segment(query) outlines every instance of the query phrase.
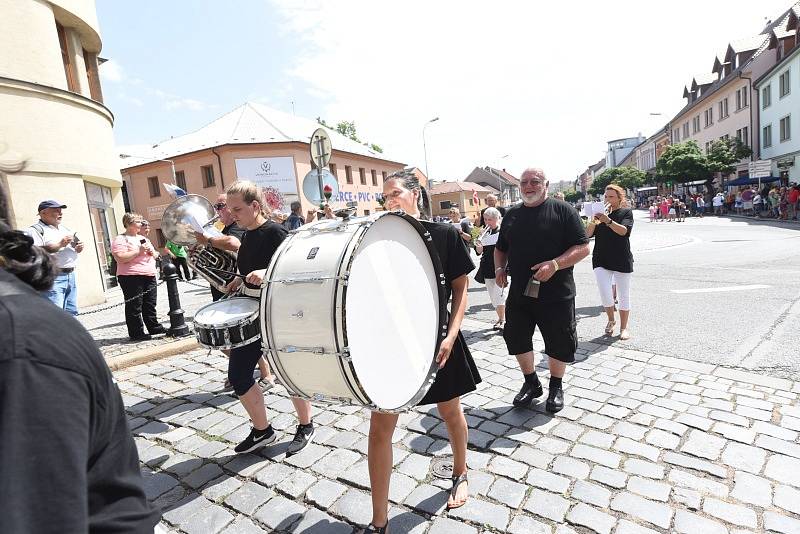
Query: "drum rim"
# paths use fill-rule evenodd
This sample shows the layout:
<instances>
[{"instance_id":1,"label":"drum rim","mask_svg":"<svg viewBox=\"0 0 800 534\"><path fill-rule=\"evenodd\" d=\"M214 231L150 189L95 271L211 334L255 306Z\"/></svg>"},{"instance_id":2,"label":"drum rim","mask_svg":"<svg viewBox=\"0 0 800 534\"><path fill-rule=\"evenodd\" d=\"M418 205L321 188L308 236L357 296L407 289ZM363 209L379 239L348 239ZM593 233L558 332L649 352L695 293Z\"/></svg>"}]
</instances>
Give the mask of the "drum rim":
<instances>
[{"instance_id":1,"label":"drum rim","mask_svg":"<svg viewBox=\"0 0 800 534\"><path fill-rule=\"evenodd\" d=\"M416 405L427 393L434 380L438 370L438 365L435 357L438 353L442 341L446 335L449 318L447 311L446 293L444 283L444 272L440 257L434 246L430 232L415 218L401 210L381 212L370 217L369 221L373 223L385 216L398 216L408 221L421 237L430 255L434 269L434 275L437 281L437 288L439 296L439 303L437 336L431 365L422 384L415 394L404 404L395 408L379 408L370 397L371 404L369 408L374 411L386 413L401 413ZM369 226L359 236L349 260L345 271L349 272L361 244L369 229ZM346 303L347 286L345 285L342 291L341 307L343 317L342 324L345 328L347 318ZM365 397L369 398L360 382L352 361L347 361L353 376ZM347 330L343 328L342 336L344 341L344 346L348 346L347 339Z\"/></svg>"},{"instance_id":2,"label":"drum rim","mask_svg":"<svg viewBox=\"0 0 800 534\"><path fill-rule=\"evenodd\" d=\"M227 323L215 324L205 323L197 319L197 315L201 313L206 308L219 304L223 300L219 300L207 304L199 308L195 314L193 320L193 326L209 329L214 329L231 327L254 322L258 320L260 312L260 305L255 308L257 309L244 319L232 324ZM230 297L225 301L230 301L234 299L244 299L257 302L259 300L251 297Z\"/></svg>"}]
</instances>

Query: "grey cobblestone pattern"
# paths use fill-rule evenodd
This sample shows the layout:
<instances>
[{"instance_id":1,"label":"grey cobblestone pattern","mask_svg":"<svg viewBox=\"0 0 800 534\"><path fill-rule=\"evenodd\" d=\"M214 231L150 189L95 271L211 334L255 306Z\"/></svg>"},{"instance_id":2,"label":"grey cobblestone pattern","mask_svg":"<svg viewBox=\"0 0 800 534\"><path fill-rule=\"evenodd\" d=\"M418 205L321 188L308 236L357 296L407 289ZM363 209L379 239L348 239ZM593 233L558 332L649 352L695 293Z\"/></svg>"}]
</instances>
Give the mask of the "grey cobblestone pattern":
<instances>
[{"instance_id":1,"label":"grey cobblestone pattern","mask_svg":"<svg viewBox=\"0 0 800 534\"><path fill-rule=\"evenodd\" d=\"M435 407L419 407L401 415L394 439L394 469L390 498L393 532L627 533L708 532L800 532L800 383L584 342L565 379L566 408L554 418L544 412L543 401L527 409L511 409L510 402L521 382L515 359L507 355L502 339L486 330L486 325L467 320L464 329L484 380L477 391L462 398L470 428L469 465L470 499L463 509L444 511L450 481L434 479L427 470L432 458L450 453ZM358 407L316 405L313 413L319 427L313 444L291 459L284 454L297 422L282 386L265 393L265 403L274 426L283 431L277 442L253 454L235 455L231 448L248 430L247 419L236 398L219 392L227 362L219 352L195 351L116 372L135 435L150 498L164 508L163 525L169 532L351 532L371 519L366 454L369 411ZM546 386L546 365L538 365Z\"/></svg>"},{"instance_id":2,"label":"grey cobblestone pattern","mask_svg":"<svg viewBox=\"0 0 800 534\"><path fill-rule=\"evenodd\" d=\"M156 346L176 340L164 335L155 336L152 340L135 343L129 341L124 314L123 296L120 287L115 287L106 292L107 302L97 306L81 308L77 318L90 333L105 357L117 356L144 348ZM188 282L178 282L179 295L186 323L192 329L191 321L198 309L212 301L206 280L199 278ZM168 315L169 307L166 282L157 287L157 311L159 320L168 329L170 322ZM113 305L118 306L91 314L92 310L100 310Z\"/></svg>"}]
</instances>

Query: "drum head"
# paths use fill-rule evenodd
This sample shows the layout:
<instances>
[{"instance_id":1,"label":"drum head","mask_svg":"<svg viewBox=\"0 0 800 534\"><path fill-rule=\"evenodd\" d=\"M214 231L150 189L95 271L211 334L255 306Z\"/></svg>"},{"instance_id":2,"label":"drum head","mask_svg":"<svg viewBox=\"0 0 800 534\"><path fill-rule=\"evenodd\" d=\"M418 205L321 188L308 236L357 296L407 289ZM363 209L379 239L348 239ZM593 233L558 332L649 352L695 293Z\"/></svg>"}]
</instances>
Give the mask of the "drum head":
<instances>
[{"instance_id":1,"label":"drum head","mask_svg":"<svg viewBox=\"0 0 800 534\"><path fill-rule=\"evenodd\" d=\"M350 269L346 297L347 342L358 379L364 390L378 408L389 410L402 408L413 399L431 376L431 368L437 343L440 304L436 270L428 249L418 230L402 217L388 215L378 218L366 232L356 252Z\"/></svg>"},{"instance_id":2,"label":"drum head","mask_svg":"<svg viewBox=\"0 0 800 534\"><path fill-rule=\"evenodd\" d=\"M237 325L253 315L258 313L259 307L259 299L240 297L234 297L221 300L204 306L198 310L194 317L194 321L202 325L210 325L215 327L232 326Z\"/></svg>"}]
</instances>

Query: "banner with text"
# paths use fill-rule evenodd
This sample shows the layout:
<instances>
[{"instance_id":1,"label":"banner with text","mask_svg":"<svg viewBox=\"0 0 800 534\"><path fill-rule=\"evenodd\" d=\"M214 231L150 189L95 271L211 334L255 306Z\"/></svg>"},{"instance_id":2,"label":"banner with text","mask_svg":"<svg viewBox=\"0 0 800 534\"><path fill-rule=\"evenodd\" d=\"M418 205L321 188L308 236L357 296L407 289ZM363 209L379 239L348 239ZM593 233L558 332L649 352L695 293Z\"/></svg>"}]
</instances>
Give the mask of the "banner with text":
<instances>
[{"instance_id":1,"label":"banner with text","mask_svg":"<svg viewBox=\"0 0 800 534\"><path fill-rule=\"evenodd\" d=\"M262 188L279 194L282 198L280 211L288 211L288 207L291 202L299 199L294 161L293 157L267 157L263 158L235 158L235 166L238 179L252 181Z\"/></svg>"}]
</instances>

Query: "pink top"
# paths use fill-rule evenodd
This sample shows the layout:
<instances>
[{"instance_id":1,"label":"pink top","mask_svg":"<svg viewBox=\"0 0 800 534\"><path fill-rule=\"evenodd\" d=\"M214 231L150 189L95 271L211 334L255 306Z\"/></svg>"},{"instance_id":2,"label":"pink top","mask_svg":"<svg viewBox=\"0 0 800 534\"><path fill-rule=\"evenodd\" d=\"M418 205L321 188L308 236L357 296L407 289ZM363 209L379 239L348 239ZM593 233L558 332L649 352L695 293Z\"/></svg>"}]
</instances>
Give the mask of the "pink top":
<instances>
[{"instance_id":1,"label":"pink top","mask_svg":"<svg viewBox=\"0 0 800 534\"><path fill-rule=\"evenodd\" d=\"M148 254L139 254L125 264L117 259L117 276L123 275L133 275L156 276L156 263L155 256ZM151 242L142 236L129 236L122 234L116 237L112 244L112 254L116 257L118 253L125 253L140 249L140 239L145 239L148 246L154 250Z\"/></svg>"}]
</instances>

